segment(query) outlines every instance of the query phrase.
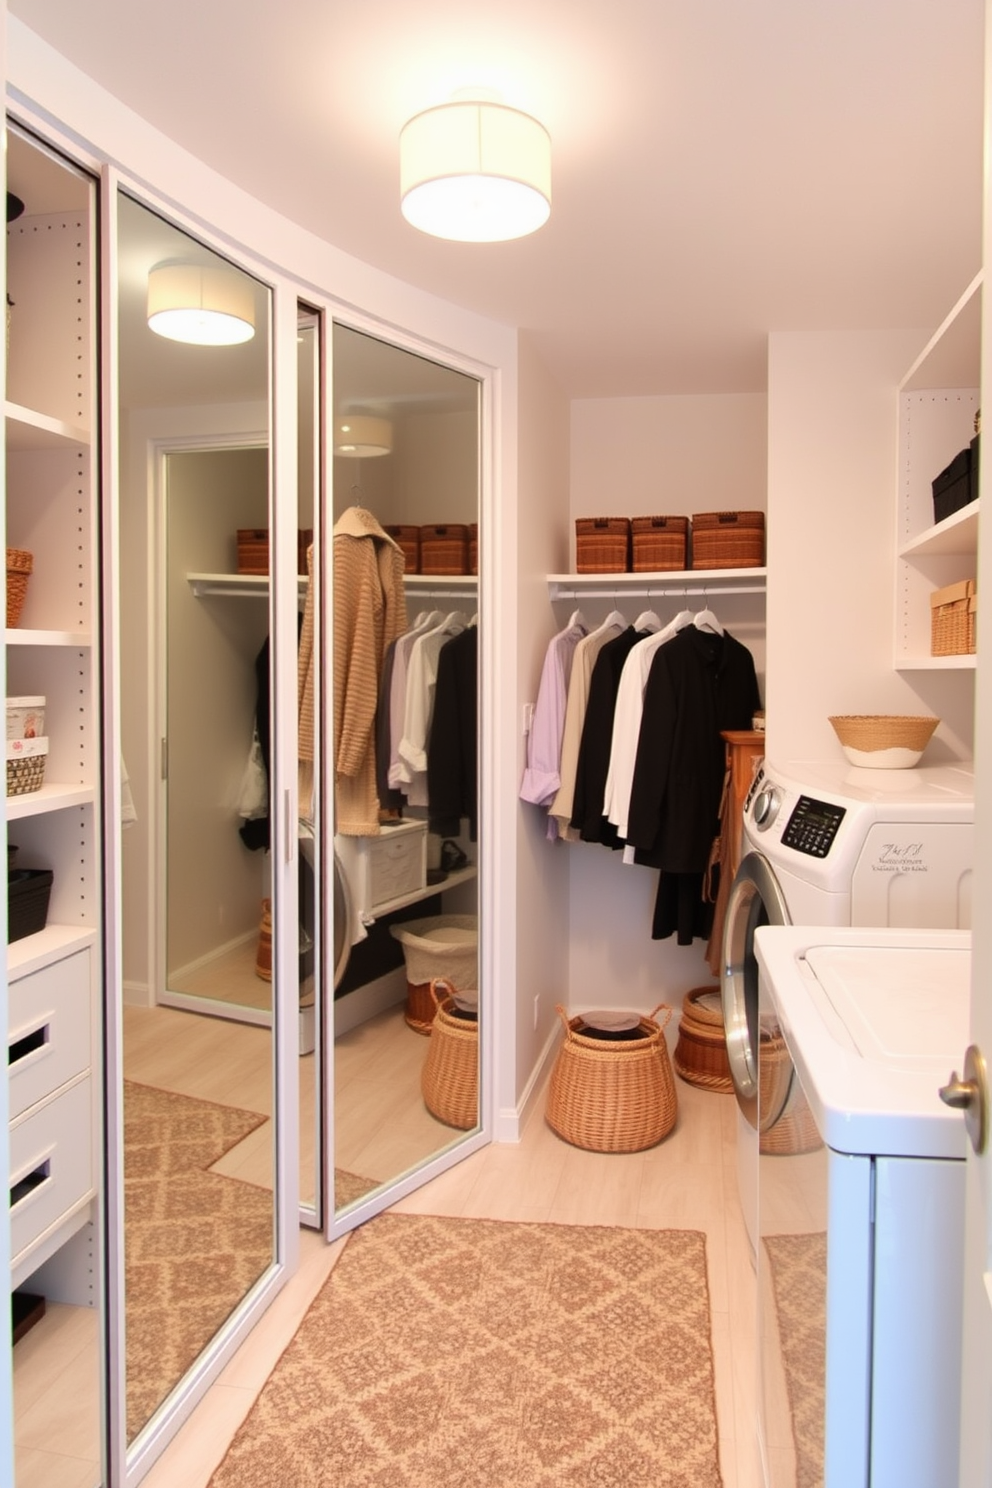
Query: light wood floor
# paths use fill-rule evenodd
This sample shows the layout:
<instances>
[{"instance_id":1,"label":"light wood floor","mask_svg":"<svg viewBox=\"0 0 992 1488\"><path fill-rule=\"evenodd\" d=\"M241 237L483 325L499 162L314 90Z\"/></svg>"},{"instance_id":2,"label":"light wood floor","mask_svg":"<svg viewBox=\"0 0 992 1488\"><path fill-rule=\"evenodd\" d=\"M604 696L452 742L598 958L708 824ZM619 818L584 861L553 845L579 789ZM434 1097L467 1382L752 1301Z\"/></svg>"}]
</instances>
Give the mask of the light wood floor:
<instances>
[{"instance_id":1,"label":"light wood floor","mask_svg":"<svg viewBox=\"0 0 992 1488\"><path fill-rule=\"evenodd\" d=\"M706 1233L721 1465L725 1488L759 1488L760 1478L754 1445L755 1395L755 1280L736 1189L736 1110L732 1097L703 1092L678 1080L680 1112L676 1129L660 1146L644 1154L609 1156L584 1152L564 1144L545 1125L541 1101L528 1120L519 1145L490 1145L397 1205L396 1210L526 1221L702 1229ZM300 1268L144 1481L148 1488L205 1488L226 1447L336 1260L344 1241L327 1248L313 1232L304 1232Z\"/></svg>"}]
</instances>

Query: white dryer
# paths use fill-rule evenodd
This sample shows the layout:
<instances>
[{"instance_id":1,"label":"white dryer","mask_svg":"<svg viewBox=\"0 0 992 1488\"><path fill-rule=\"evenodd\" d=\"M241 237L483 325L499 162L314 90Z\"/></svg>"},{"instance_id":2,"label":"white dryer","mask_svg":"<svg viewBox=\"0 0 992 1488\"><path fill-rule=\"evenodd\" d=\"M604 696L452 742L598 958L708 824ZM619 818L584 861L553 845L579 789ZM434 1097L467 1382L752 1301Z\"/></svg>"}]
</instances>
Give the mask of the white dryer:
<instances>
[{"instance_id":1,"label":"white dryer","mask_svg":"<svg viewBox=\"0 0 992 1488\"><path fill-rule=\"evenodd\" d=\"M761 925L861 926L903 928L970 929L974 837L973 772L968 764L896 770L861 769L839 762L763 763L745 800L742 861L730 893L723 934L721 988L729 1060L738 1101L738 1169L741 1203L753 1248L756 1242L759 1130L758 1095L760 1044L754 932Z\"/></svg>"}]
</instances>

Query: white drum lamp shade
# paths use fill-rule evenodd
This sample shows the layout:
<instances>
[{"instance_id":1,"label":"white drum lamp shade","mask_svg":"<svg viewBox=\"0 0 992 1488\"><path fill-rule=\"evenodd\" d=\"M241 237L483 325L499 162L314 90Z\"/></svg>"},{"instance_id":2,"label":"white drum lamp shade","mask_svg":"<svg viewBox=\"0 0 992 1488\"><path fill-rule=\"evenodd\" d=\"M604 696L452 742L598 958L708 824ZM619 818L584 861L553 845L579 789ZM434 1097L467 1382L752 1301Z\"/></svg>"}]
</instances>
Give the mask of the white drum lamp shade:
<instances>
[{"instance_id":1,"label":"white drum lamp shade","mask_svg":"<svg viewBox=\"0 0 992 1488\"><path fill-rule=\"evenodd\" d=\"M359 458L379 456L389 454L392 448L392 427L389 419L368 415L354 415L337 417L334 426L334 454Z\"/></svg>"},{"instance_id":2,"label":"white drum lamp shade","mask_svg":"<svg viewBox=\"0 0 992 1488\"><path fill-rule=\"evenodd\" d=\"M496 242L524 236L543 226L551 212L551 148L549 134L535 118L496 102L460 99L427 110L410 119L400 134L401 209L406 220L423 232L459 242Z\"/></svg>"},{"instance_id":3,"label":"white drum lamp shade","mask_svg":"<svg viewBox=\"0 0 992 1488\"><path fill-rule=\"evenodd\" d=\"M233 345L249 341L254 336L254 297L250 280L234 271L209 265L167 263L151 268L148 279L147 308L148 325L156 333L168 339L198 345Z\"/></svg>"}]
</instances>

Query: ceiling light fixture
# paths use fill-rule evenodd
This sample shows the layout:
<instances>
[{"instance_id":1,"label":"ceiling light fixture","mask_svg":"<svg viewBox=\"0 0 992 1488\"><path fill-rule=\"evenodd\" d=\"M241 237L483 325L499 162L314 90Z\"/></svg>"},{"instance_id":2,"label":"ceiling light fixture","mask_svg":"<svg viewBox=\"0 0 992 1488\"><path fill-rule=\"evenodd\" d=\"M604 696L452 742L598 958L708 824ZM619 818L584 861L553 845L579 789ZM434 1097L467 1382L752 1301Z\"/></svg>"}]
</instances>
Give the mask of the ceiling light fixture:
<instances>
[{"instance_id":1,"label":"ceiling light fixture","mask_svg":"<svg viewBox=\"0 0 992 1488\"><path fill-rule=\"evenodd\" d=\"M233 345L249 341L254 336L254 297L250 280L232 269L185 263L162 263L149 270L147 293L147 318L150 329L168 339L196 345Z\"/></svg>"},{"instance_id":2,"label":"ceiling light fixture","mask_svg":"<svg viewBox=\"0 0 992 1488\"><path fill-rule=\"evenodd\" d=\"M358 458L381 456L391 453L392 448L392 426L388 419L367 415L352 415L336 418L334 428L334 454Z\"/></svg>"},{"instance_id":3,"label":"ceiling light fixture","mask_svg":"<svg viewBox=\"0 0 992 1488\"><path fill-rule=\"evenodd\" d=\"M549 134L535 118L477 93L472 99L457 95L451 102L428 109L409 120L400 133L401 212L409 223L423 232L454 241L475 242L504 241L533 233L549 219L551 200L551 147Z\"/></svg>"}]
</instances>

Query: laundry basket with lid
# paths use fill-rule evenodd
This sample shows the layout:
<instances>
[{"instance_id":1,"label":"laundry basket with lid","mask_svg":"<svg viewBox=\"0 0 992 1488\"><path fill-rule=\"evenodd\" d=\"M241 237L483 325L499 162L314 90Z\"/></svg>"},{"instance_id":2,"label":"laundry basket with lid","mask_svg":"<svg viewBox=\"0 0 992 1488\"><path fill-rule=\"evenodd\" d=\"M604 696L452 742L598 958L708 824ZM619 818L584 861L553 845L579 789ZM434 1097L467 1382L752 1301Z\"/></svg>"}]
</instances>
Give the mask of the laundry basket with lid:
<instances>
[{"instance_id":1,"label":"laundry basket with lid","mask_svg":"<svg viewBox=\"0 0 992 1488\"><path fill-rule=\"evenodd\" d=\"M661 1003L648 1015L632 1015L633 1028L620 1040L604 1039L579 1016L569 1018L561 1004L556 1007L565 1027L565 1036L552 1071L546 1109L546 1121L557 1134L574 1146L601 1152L634 1152L655 1145L673 1129L677 1115L677 1098L674 1077L664 1031L673 1010ZM664 1021L657 1022L654 1014L664 1010Z\"/></svg>"},{"instance_id":2,"label":"laundry basket with lid","mask_svg":"<svg viewBox=\"0 0 992 1488\"><path fill-rule=\"evenodd\" d=\"M431 994L430 983L436 979L444 979L456 992L478 987L478 919L476 915L449 914L408 921L390 926L390 933L402 946L406 964L407 987L406 1022L416 1032L429 1036L437 1003Z\"/></svg>"}]
</instances>

